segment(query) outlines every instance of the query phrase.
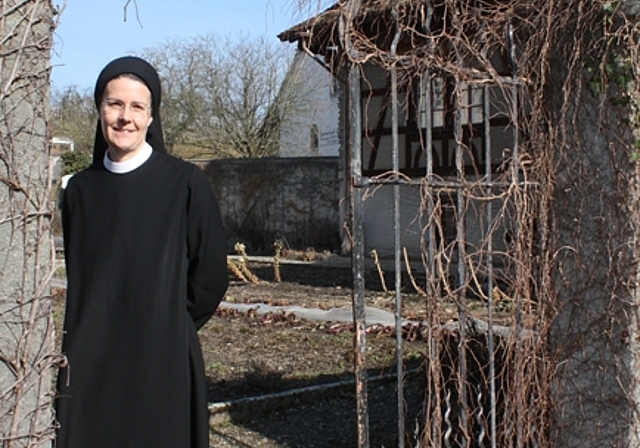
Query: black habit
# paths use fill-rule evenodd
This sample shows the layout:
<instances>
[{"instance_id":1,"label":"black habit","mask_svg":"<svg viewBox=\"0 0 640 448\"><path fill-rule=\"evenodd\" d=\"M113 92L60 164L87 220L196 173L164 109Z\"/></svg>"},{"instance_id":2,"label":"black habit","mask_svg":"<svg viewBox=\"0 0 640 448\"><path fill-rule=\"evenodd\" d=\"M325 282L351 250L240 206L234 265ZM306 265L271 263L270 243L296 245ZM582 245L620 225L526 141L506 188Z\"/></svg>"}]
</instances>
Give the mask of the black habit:
<instances>
[{"instance_id":1,"label":"black habit","mask_svg":"<svg viewBox=\"0 0 640 448\"><path fill-rule=\"evenodd\" d=\"M196 166L172 157L155 148L149 160L132 171L120 175L108 171L100 160L70 180L64 194L62 209L68 287L62 351L69 361L58 376L57 418L59 423L56 447L64 448L208 448L208 420L203 359L196 331L213 315L227 288L226 240L218 206L206 177Z\"/></svg>"}]
</instances>

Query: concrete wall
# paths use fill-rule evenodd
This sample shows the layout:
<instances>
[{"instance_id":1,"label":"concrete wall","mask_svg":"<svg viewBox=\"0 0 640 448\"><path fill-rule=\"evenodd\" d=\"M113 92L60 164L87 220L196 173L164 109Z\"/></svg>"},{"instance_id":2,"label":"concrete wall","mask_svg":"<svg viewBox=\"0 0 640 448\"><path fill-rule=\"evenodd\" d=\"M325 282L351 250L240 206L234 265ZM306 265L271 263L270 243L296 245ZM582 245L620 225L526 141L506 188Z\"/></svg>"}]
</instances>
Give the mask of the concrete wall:
<instances>
[{"instance_id":1,"label":"concrete wall","mask_svg":"<svg viewBox=\"0 0 640 448\"><path fill-rule=\"evenodd\" d=\"M210 178L215 193L219 201L231 249L234 242L239 240L245 242L249 251L273 254L273 242L282 238L290 249L303 250L309 248L334 251L339 249L339 206L338 159L334 157L320 158L277 158L201 161L197 163Z\"/></svg>"},{"instance_id":2,"label":"concrete wall","mask_svg":"<svg viewBox=\"0 0 640 448\"><path fill-rule=\"evenodd\" d=\"M554 148L555 162L560 169L553 183L552 232L554 240L553 274L557 315L551 323L550 346L554 368L552 372L553 407L551 438L555 446L567 448L606 447L640 447L638 428L639 340L638 325L638 232L640 228L638 209L638 165L633 160L631 148L624 143L633 141L631 128L623 124L629 110L592 95L589 91L582 91L578 102L579 109L570 108L564 122L567 128L566 148ZM561 98L561 83L550 83L558 87L556 98ZM610 91L611 96L618 96L620 92Z\"/></svg>"}]
</instances>

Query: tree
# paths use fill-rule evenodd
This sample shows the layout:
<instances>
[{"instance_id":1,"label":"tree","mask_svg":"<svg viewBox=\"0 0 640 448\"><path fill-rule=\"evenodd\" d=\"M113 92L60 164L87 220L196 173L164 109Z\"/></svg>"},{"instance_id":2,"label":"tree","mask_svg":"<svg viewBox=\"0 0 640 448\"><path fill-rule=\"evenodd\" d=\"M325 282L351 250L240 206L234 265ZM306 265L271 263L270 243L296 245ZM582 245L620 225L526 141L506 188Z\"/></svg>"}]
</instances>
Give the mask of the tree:
<instances>
[{"instance_id":1,"label":"tree","mask_svg":"<svg viewBox=\"0 0 640 448\"><path fill-rule=\"evenodd\" d=\"M293 116L300 115L303 108L314 107L308 98L316 85L301 74L290 70L294 54L288 46L264 37L250 39L244 36L220 38L213 34L190 38L172 39L153 47L140 50L139 54L158 69L163 86L162 115L165 143L168 151L183 158L251 158L278 155L282 119L284 115ZM53 95L51 128L54 136L74 139L76 150L91 154L96 117L96 112L91 92L79 92L75 86L71 86Z\"/></svg>"},{"instance_id":2,"label":"tree","mask_svg":"<svg viewBox=\"0 0 640 448\"><path fill-rule=\"evenodd\" d=\"M187 157L243 158L272 156L278 153L282 114L293 114L305 101L301 101L312 87L305 84L303 78L292 76L288 72L293 56L290 48L262 37L251 39L241 36L234 40L211 34L194 38L170 40L156 47L144 49L140 54L158 68L163 84L163 122L167 147L172 152Z\"/></svg>"},{"instance_id":3,"label":"tree","mask_svg":"<svg viewBox=\"0 0 640 448\"><path fill-rule=\"evenodd\" d=\"M52 92L50 124L52 136L57 137L64 137L73 140L75 151L86 154L91 155L93 148L93 138L95 130L97 117L97 112L94 102L93 97L89 91L79 92L76 86L67 86L63 91Z\"/></svg>"},{"instance_id":4,"label":"tree","mask_svg":"<svg viewBox=\"0 0 640 448\"><path fill-rule=\"evenodd\" d=\"M68 151L60 155L63 165L62 176L74 174L86 168L91 164L92 160L92 156L85 152L77 151Z\"/></svg>"}]
</instances>

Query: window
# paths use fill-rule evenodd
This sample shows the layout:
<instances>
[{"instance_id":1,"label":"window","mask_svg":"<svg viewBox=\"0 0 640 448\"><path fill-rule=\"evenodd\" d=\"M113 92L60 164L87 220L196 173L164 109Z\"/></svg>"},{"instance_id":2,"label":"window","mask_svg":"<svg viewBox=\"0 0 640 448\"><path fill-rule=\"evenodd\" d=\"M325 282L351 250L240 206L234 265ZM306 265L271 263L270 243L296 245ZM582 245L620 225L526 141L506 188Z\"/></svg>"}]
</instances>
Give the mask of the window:
<instances>
[{"instance_id":1,"label":"window","mask_svg":"<svg viewBox=\"0 0 640 448\"><path fill-rule=\"evenodd\" d=\"M316 155L319 151L319 132L318 127L315 123L311 126L310 133L310 147L312 154Z\"/></svg>"}]
</instances>

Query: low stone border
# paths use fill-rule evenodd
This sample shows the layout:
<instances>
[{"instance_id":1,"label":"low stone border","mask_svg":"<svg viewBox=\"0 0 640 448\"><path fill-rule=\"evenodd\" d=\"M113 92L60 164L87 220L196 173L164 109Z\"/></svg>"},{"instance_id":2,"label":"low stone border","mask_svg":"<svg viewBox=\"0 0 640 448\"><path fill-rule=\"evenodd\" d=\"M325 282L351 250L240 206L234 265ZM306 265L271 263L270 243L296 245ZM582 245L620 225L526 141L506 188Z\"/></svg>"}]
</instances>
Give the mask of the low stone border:
<instances>
[{"instance_id":1,"label":"low stone border","mask_svg":"<svg viewBox=\"0 0 640 448\"><path fill-rule=\"evenodd\" d=\"M245 398L223 402L209 403L209 424L212 428L232 421L236 423L248 420L262 414L270 413L282 409L308 403L314 400L324 400L337 397L342 395L355 393L355 380L344 380L337 382L305 387L276 393ZM398 377L395 373L391 373L367 378L368 385L390 382ZM412 370L405 373L408 375L418 372L418 370Z\"/></svg>"}]
</instances>

